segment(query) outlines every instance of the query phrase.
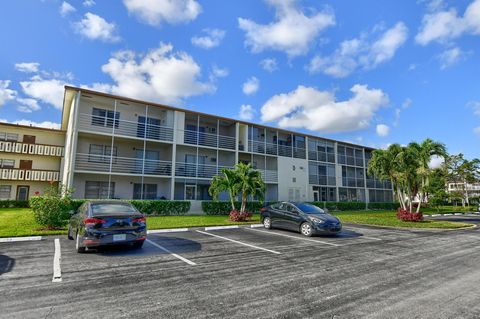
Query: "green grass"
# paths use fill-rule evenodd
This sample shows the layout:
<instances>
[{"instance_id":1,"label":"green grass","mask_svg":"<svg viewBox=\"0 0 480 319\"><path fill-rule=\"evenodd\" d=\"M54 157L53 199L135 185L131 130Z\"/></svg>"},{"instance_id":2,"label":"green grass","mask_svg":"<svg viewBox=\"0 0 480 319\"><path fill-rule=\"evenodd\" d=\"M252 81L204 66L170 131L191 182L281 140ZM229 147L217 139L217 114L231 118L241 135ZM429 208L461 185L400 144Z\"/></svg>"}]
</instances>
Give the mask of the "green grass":
<instances>
[{"instance_id":1,"label":"green grass","mask_svg":"<svg viewBox=\"0 0 480 319\"><path fill-rule=\"evenodd\" d=\"M422 208L421 211L425 214L442 214L451 213L468 212L477 211L478 207L474 206L467 207L463 208L462 206L441 206L437 208Z\"/></svg>"},{"instance_id":2,"label":"green grass","mask_svg":"<svg viewBox=\"0 0 480 319\"><path fill-rule=\"evenodd\" d=\"M405 222L396 219L395 212L391 211L347 211L343 212L332 212L337 216L345 223L352 223L396 227L419 228L453 229L471 226L471 224L455 222L443 221ZM44 230L35 222L33 214L31 210L27 208L0 208L0 237L11 237L41 235L51 235L66 234L66 229L60 230ZM185 216L155 216L147 217L147 221L148 229L157 229L210 226L236 225L241 224L258 223L261 217L256 213L249 222L243 223L234 222L230 221L226 215L207 215Z\"/></svg>"},{"instance_id":3,"label":"green grass","mask_svg":"<svg viewBox=\"0 0 480 319\"><path fill-rule=\"evenodd\" d=\"M394 227L417 228L449 229L453 229L471 226L472 224L465 223L434 220L436 221L428 220L420 222L407 222L396 219L396 212L392 211L345 211L343 212L331 212L335 215L344 223L350 223Z\"/></svg>"}]
</instances>

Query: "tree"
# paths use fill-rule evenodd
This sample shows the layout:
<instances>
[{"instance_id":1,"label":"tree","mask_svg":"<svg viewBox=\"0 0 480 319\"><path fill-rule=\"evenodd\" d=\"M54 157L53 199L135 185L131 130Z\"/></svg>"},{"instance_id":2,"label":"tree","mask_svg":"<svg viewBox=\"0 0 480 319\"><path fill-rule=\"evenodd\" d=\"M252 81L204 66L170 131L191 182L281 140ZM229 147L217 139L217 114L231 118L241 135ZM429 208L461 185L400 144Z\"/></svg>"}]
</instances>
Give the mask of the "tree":
<instances>
[{"instance_id":1,"label":"tree","mask_svg":"<svg viewBox=\"0 0 480 319\"><path fill-rule=\"evenodd\" d=\"M246 205L248 196L256 197L260 202L264 202L265 185L262 178L260 171L253 169L250 163L247 164L243 163L238 163L235 168L238 180L238 187L240 191L241 195L241 204L240 213L244 213L246 209Z\"/></svg>"},{"instance_id":2,"label":"tree","mask_svg":"<svg viewBox=\"0 0 480 319\"><path fill-rule=\"evenodd\" d=\"M470 204L468 191L467 184L477 183L480 179L480 160L478 159L468 160L464 158L464 156L461 152L460 154L448 156L445 161L445 165L447 173L447 180L449 183L453 183L460 188L459 191L461 193L462 203L463 207Z\"/></svg>"},{"instance_id":3,"label":"tree","mask_svg":"<svg viewBox=\"0 0 480 319\"><path fill-rule=\"evenodd\" d=\"M212 180L211 184L209 188L209 193L213 198L214 200L218 200L218 195L224 191L228 192L233 212L236 208L234 202L238 195L239 191L239 180L236 171L224 168L221 171L223 175L214 176Z\"/></svg>"}]
</instances>

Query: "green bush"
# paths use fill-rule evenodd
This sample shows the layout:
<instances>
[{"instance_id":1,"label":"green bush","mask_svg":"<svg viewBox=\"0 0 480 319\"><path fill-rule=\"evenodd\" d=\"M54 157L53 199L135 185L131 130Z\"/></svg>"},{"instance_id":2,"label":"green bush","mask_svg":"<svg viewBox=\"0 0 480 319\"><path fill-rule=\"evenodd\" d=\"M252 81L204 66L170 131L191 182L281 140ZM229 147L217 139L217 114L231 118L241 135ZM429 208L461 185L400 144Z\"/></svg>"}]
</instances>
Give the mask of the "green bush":
<instances>
[{"instance_id":1,"label":"green bush","mask_svg":"<svg viewBox=\"0 0 480 319\"><path fill-rule=\"evenodd\" d=\"M397 210L400 206L401 205L397 202L380 202L376 203L368 203L368 209L373 210Z\"/></svg>"},{"instance_id":2,"label":"green bush","mask_svg":"<svg viewBox=\"0 0 480 319\"><path fill-rule=\"evenodd\" d=\"M45 191L43 196L35 196L30 199L30 206L32 209L36 222L42 226L51 229L64 227L68 222L72 205L70 197L70 191L69 191L61 185L54 185L52 184L50 188Z\"/></svg>"},{"instance_id":3,"label":"green bush","mask_svg":"<svg viewBox=\"0 0 480 319\"><path fill-rule=\"evenodd\" d=\"M208 215L229 215L232 209L230 201L202 201L202 210ZM263 203L256 201L246 202L246 211L253 213L259 213L261 208L268 204L272 204L274 202L268 203ZM234 202L236 210L240 210L241 202Z\"/></svg>"},{"instance_id":4,"label":"green bush","mask_svg":"<svg viewBox=\"0 0 480 319\"><path fill-rule=\"evenodd\" d=\"M127 202L129 202L134 206L141 212L147 215L183 215L187 213L190 209L191 201L181 201L159 200L131 200Z\"/></svg>"},{"instance_id":5,"label":"green bush","mask_svg":"<svg viewBox=\"0 0 480 319\"><path fill-rule=\"evenodd\" d=\"M28 201L10 200L0 200L0 208L27 208L29 207L29 203Z\"/></svg>"},{"instance_id":6,"label":"green bush","mask_svg":"<svg viewBox=\"0 0 480 319\"><path fill-rule=\"evenodd\" d=\"M325 208L330 211L339 211L358 210L365 210L366 206L367 205L363 202L309 202L312 204L321 208Z\"/></svg>"}]
</instances>

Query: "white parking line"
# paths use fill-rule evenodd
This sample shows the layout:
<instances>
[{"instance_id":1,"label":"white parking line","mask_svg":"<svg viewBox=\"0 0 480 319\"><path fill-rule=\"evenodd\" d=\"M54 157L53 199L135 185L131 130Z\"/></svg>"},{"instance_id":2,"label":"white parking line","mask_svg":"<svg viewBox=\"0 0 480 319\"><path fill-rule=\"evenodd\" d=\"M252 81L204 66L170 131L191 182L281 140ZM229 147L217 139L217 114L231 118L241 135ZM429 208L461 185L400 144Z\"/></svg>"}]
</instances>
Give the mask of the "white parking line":
<instances>
[{"instance_id":1,"label":"white parking line","mask_svg":"<svg viewBox=\"0 0 480 319\"><path fill-rule=\"evenodd\" d=\"M55 246L54 254L53 271L53 275L52 282L60 282L62 281L61 274L61 268L60 264L61 260L61 254L60 241L57 237L54 241L54 248Z\"/></svg>"},{"instance_id":2,"label":"white parking line","mask_svg":"<svg viewBox=\"0 0 480 319\"><path fill-rule=\"evenodd\" d=\"M205 227L204 230L206 231L210 230L214 230L231 229L238 229L239 227L238 225L234 225L232 226L217 226Z\"/></svg>"},{"instance_id":3,"label":"white parking line","mask_svg":"<svg viewBox=\"0 0 480 319\"><path fill-rule=\"evenodd\" d=\"M195 265L197 264L177 254L172 252L166 248L148 239L147 238L146 242L168 253L177 258L190 265Z\"/></svg>"},{"instance_id":4,"label":"white parking line","mask_svg":"<svg viewBox=\"0 0 480 319\"><path fill-rule=\"evenodd\" d=\"M0 238L0 243L5 242L13 242L30 241L38 241L42 239L42 237L40 236L31 236L27 237L16 237L4 238Z\"/></svg>"},{"instance_id":5,"label":"white parking line","mask_svg":"<svg viewBox=\"0 0 480 319\"><path fill-rule=\"evenodd\" d=\"M275 254L281 254L281 253L276 251L253 245L235 240L225 237L210 233L198 230L196 231L198 232L207 235L212 236L218 238L236 243L242 245L253 248L269 252Z\"/></svg>"},{"instance_id":6,"label":"white parking line","mask_svg":"<svg viewBox=\"0 0 480 319\"><path fill-rule=\"evenodd\" d=\"M147 230L147 234L167 233L178 232L186 232L190 230L187 228L176 228L174 229L165 229L151 230Z\"/></svg>"},{"instance_id":7,"label":"white parking line","mask_svg":"<svg viewBox=\"0 0 480 319\"><path fill-rule=\"evenodd\" d=\"M249 226L252 228L260 228L265 226L262 224L253 224Z\"/></svg>"},{"instance_id":8,"label":"white parking line","mask_svg":"<svg viewBox=\"0 0 480 319\"><path fill-rule=\"evenodd\" d=\"M302 240L312 242L328 245L335 246L341 246L343 245L336 244L318 240L311 239L309 238L305 238L278 233L274 232L255 229L250 228L249 230L270 234L286 237L293 238L298 240Z\"/></svg>"}]
</instances>

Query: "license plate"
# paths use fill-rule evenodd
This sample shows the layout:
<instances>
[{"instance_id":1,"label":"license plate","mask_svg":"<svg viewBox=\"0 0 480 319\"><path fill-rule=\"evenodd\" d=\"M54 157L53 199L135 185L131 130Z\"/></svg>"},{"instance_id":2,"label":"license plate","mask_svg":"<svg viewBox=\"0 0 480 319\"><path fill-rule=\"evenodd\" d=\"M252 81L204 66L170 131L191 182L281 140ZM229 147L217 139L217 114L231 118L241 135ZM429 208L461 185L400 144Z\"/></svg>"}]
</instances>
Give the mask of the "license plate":
<instances>
[{"instance_id":1,"label":"license plate","mask_svg":"<svg viewBox=\"0 0 480 319\"><path fill-rule=\"evenodd\" d=\"M114 234L113 237L113 241L122 241L126 240L126 234Z\"/></svg>"}]
</instances>

